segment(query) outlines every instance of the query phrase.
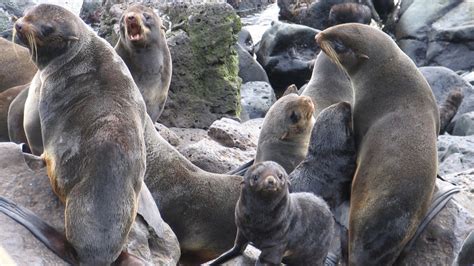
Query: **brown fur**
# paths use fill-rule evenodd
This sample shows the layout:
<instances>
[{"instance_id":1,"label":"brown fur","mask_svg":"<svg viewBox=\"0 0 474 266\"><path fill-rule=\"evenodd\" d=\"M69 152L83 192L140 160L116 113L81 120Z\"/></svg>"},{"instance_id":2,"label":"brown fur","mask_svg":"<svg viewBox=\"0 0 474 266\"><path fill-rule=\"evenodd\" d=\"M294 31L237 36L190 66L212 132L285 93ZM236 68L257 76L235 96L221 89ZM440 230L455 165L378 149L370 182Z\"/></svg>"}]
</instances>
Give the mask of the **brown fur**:
<instances>
[{"instance_id":1,"label":"brown fur","mask_svg":"<svg viewBox=\"0 0 474 266\"><path fill-rule=\"evenodd\" d=\"M9 141L8 128L7 119L8 121L8 111L11 103L15 98L25 87L25 85L20 85L6 90L2 92L0 92L0 141Z\"/></svg>"},{"instance_id":2,"label":"brown fur","mask_svg":"<svg viewBox=\"0 0 474 266\"><path fill-rule=\"evenodd\" d=\"M36 66L34 64L30 59L30 56L27 49L5 39L0 37L0 66L2 66L0 69L0 92L3 92L4 90L30 82L37 70Z\"/></svg>"},{"instance_id":3,"label":"brown fur","mask_svg":"<svg viewBox=\"0 0 474 266\"><path fill-rule=\"evenodd\" d=\"M316 39L328 56L341 64L350 76L354 91L353 121L357 152L357 168L352 185L349 227L349 265L389 265L394 263L404 246L414 233L428 209L434 187L437 170L437 152L436 141L439 128L439 113L434 97L428 84L413 62L403 53L389 36L377 29L361 24L343 24L325 30L317 35Z\"/></svg>"}]
</instances>

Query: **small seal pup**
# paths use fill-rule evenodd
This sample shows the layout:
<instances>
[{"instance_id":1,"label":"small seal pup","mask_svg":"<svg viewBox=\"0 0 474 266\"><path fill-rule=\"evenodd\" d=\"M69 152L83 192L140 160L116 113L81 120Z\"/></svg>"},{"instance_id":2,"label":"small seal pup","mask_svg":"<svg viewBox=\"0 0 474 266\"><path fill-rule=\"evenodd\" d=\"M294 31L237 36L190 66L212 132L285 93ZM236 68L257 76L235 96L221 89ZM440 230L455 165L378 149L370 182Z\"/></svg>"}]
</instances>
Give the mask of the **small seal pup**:
<instances>
[{"instance_id":1,"label":"small seal pup","mask_svg":"<svg viewBox=\"0 0 474 266\"><path fill-rule=\"evenodd\" d=\"M291 93L282 97L276 102L271 107L265 116L258 142L255 163L266 161L274 161L280 164L289 173L306 157L312 128L315 120L313 114L315 108L311 98Z\"/></svg>"},{"instance_id":2,"label":"small seal pup","mask_svg":"<svg viewBox=\"0 0 474 266\"><path fill-rule=\"evenodd\" d=\"M277 265L282 262L289 265L323 265L328 252L333 233L334 221L328 206L322 199L310 193L289 193L289 179L284 168L271 160L253 165L245 175L239 199L235 209L235 222L238 229L234 247L214 261L211 265L221 264L236 256L242 254L249 242L262 251L255 265Z\"/></svg>"},{"instance_id":3,"label":"small seal pup","mask_svg":"<svg viewBox=\"0 0 474 266\"><path fill-rule=\"evenodd\" d=\"M301 94L302 95L311 97L312 100L315 106L314 117L317 117L322 110L331 105L343 101L351 103L353 98L352 87L348 76L345 71L332 62L330 58L323 52L320 52L317 56L310 81Z\"/></svg>"},{"instance_id":4,"label":"small seal pup","mask_svg":"<svg viewBox=\"0 0 474 266\"><path fill-rule=\"evenodd\" d=\"M32 58L39 69L29 89L38 93L38 111L44 148L43 158L46 162L48 174L53 191L65 205L65 217L66 237L77 253L80 264L109 264L115 261L122 252L127 237L137 212L137 202L145 171L144 119L146 115L145 106L142 97L125 64L106 41L100 38L77 16L61 7L47 4L41 4L31 9L15 23L15 34L22 43L29 48Z\"/></svg>"},{"instance_id":5,"label":"small seal pup","mask_svg":"<svg viewBox=\"0 0 474 266\"><path fill-rule=\"evenodd\" d=\"M437 173L437 150L436 143L439 130L439 114L435 99L429 85L410 58L406 56L389 36L376 28L361 24L349 23L328 28L316 36L316 40L324 52L337 64L347 71L354 89L353 122L357 154L357 168L352 184L349 224L349 265L390 265L396 260L406 243L411 239L429 207L435 184Z\"/></svg>"},{"instance_id":6,"label":"small seal pup","mask_svg":"<svg viewBox=\"0 0 474 266\"><path fill-rule=\"evenodd\" d=\"M35 74L37 69L34 63L30 60L30 56L28 50L26 48L0 37L0 65L2 66L0 69L0 93L7 89L24 84L29 83Z\"/></svg>"},{"instance_id":7,"label":"small seal pup","mask_svg":"<svg viewBox=\"0 0 474 266\"><path fill-rule=\"evenodd\" d=\"M145 101L147 112L153 121L157 121L163 110L167 97L171 79L172 67L171 55L166 40L164 27L160 18L152 9L140 4L134 4L127 8L124 12L120 20L120 37L115 47L116 52L120 55L129 69Z\"/></svg>"}]
</instances>

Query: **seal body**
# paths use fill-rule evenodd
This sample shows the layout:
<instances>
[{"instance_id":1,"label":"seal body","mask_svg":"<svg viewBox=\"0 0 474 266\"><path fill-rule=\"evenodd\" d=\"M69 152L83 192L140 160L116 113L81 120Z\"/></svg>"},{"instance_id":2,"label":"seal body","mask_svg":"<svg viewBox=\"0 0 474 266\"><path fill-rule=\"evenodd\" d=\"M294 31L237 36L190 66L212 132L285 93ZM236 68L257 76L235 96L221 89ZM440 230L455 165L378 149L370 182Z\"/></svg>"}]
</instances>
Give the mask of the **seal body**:
<instances>
[{"instance_id":1,"label":"seal body","mask_svg":"<svg viewBox=\"0 0 474 266\"><path fill-rule=\"evenodd\" d=\"M343 67L350 76L354 91L353 118L357 155L357 168L352 184L349 225L349 265L388 265L394 262L405 245L413 235L428 209L434 188L437 170L437 151L436 142L439 129L439 115L436 102L428 84L409 57L402 52L390 37L381 31L366 25L349 23L329 28L317 35L316 39L324 52L335 62Z\"/></svg>"},{"instance_id":2,"label":"seal body","mask_svg":"<svg viewBox=\"0 0 474 266\"><path fill-rule=\"evenodd\" d=\"M324 53L322 52L318 54L310 81L301 94L302 95L311 97L312 100L315 105L314 117L317 117L322 110L333 104L343 101L351 103L353 98L352 87L348 76L344 70L331 61L329 57Z\"/></svg>"},{"instance_id":3,"label":"seal body","mask_svg":"<svg viewBox=\"0 0 474 266\"><path fill-rule=\"evenodd\" d=\"M332 237L334 222L328 206L323 200L310 193L289 193L289 180L285 170L275 162L268 161L254 165L247 171L235 211L235 220L238 230L234 248L230 252L243 251L249 242L262 251L257 262L258 265L277 265L283 262L289 265L323 265L325 259L329 249L329 245ZM229 257L228 252L214 262L214 264L224 263L223 259Z\"/></svg>"},{"instance_id":4,"label":"seal body","mask_svg":"<svg viewBox=\"0 0 474 266\"><path fill-rule=\"evenodd\" d=\"M309 97L305 96L299 96L296 94L289 94L282 97L276 102L271 107L265 116L258 142L255 163L266 161L274 161L280 164L289 174L306 156L312 128L315 120L313 116L314 109L314 105Z\"/></svg>"},{"instance_id":5,"label":"seal body","mask_svg":"<svg viewBox=\"0 0 474 266\"><path fill-rule=\"evenodd\" d=\"M30 47L30 51L39 70L32 83L29 93L34 89L38 96L38 111L44 148L42 156L46 163L49 177L53 190L65 205L65 215L66 237L76 251L80 262L86 264L109 264L115 261L121 252L137 212L137 202L145 170L144 118L146 114L144 102L126 66L110 45L100 38L78 17L59 6L42 4L33 8L15 23L15 29L21 42Z\"/></svg>"},{"instance_id":6,"label":"seal body","mask_svg":"<svg viewBox=\"0 0 474 266\"><path fill-rule=\"evenodd\" d=\"M212 173L204 171L193 164L166 141L162 138L155 128L151 119L147 117L145 136L147 155L145 182L150 190L157 204L164 221L169 224L179 241L181 252L180 262L186 264L204 263L215 258L223 252L232 247L236 232L236 227L234 221L234 209L239 196L239 189L242 178L238 176Z\"/></svg>"},{"instance_id":7,"label":"seal body","mask_svg":"<svg viewBox=\"0 0 474 266\"><path fill-rule=\"evenodd\" d=\"M25 87L15 98L11 103L8 110L7 124L9 140L16 143L23 143L28 144L28 140L27 140L23 124L24 114L24 110L25 102L27 98L30 84L21 85Z\"/></svg>"},{"instance_id":8,"label":"seal body","mask_svg":"<svg viewBox=\"0 0 474 266\"><path fill-rule=\"evenodd\" d=\"M2 67L0 70L0 92L16 86L22 85L30 82L37 70L35 65L30 59L29 53L27 49L17 44L11 42L3 38L0 38L0 64Z\"/></svg>"},{"instance_id":9,"label":"seal body","mask_svg":"<svg viewBox=\"0 0 474 266\"><path fill-rule=\"evenodd\" d=\"M136 3L125 10L120 20L120 37L115 47L116 52L122 57L130 71L145 101L147 112L154 122L158 119L162 112L166 101L171 80L172 66L170 51L167 44L163 25L161 20L152 9Z\"/></svg>"},{"instance_id":10,"label":"seal body","mask_svg":"<svg viewBox=\"0 0 474 266\"><path fill-rule=\"evenodd\" d=\"M0 141L9 141L8 128L8 123L7 125L8 117L8 111L10 106L12 102L16 97L25 87L25 85L20 85L6 90L2 92L0 92Z\"/></svg>"}]
</instances>

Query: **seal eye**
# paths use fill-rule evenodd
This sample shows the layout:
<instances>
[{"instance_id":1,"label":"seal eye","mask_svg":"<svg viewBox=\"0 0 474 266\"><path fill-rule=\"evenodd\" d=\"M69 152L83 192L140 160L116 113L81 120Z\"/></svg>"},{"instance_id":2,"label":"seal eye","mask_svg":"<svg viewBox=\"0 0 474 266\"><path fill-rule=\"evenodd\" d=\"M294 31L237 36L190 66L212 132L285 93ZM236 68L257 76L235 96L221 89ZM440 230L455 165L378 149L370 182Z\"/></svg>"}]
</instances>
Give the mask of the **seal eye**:
<instances>
[{"instance_id":1,"label":"seal eye","mask_svg":"<svg viewBox=\"0 0 474 266\"><path fill-rule=\"evenodd\" d=\"M337 40L333 42L334 46L334 50L339 54L344 53L348 51L348 49L341 41Z\"/></svg>"},{"instance_id":2,"label":"seal eye","mask_svg":"<svg viewBox=\"0 0 474 266\"><path fill-rule=\"evenodd\" d=\"M277 173L279 174L277 175L280 180L284 177L283 176L281 173Z\"/></svg>"},{"instance_id":3,"label":"seal eye","mask_svg":"<svg viewBox=\"0 0 474 266\"><path fill-rule=\"evenodd\" d=\"M255 175L252 177L255 182L258 180L258 175Z\"/></svg>"},{"instance_id":4,"label":"seal eye","mask_svg":"<svg viewBox=\"0 0 474 266\"><path fill-rule=\"evenodd\" d=\"M300 117L294 110L291 114L290 119L292 122L293 123L297 123L299 121Z\"/></svg>"},{"instance_id":5,"label":"seal eye","mask_svg":"<svg viewBox=\"0 0 474 266\"><path fill-rule=\"evenodd\" d=\"M41 27L41 31L42 35L46 37L47 36L54 32L54 28L52 26L48 25L42 25Z\"/></svg>"},{"instance_id":6,"label":"seal eye","mask_svg":"<svg viewBox=\"0 0 474 266\"><path fill-rule=\"evenodd\" d=\"M143 13L144 18L147 20L148 20L152 17L147 13Z\"/></svg>"}]
</instances>

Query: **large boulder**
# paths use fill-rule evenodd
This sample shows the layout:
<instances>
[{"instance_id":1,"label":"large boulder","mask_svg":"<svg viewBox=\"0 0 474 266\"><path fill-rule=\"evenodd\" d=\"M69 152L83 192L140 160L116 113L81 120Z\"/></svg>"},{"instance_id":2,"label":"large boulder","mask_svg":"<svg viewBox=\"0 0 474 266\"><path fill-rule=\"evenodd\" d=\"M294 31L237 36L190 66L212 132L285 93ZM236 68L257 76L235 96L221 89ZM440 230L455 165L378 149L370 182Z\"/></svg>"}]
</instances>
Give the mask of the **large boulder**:
<instances>
[{"instance_id":1,"label":"large boulder","mask_svg":"<svg viewBox=\"0 0 474 266\"><path fill-rule=\"evenodd\" d=\"M285 90L289 85L294 84L299 88L307 82L311 77L314 60L320 49L314 39L316 35L319 31L309 27L300 25L284 23L275 21L268 30L264 33L260 42L256 47L257 60L263 67L266 71L277 97L281 96Z\"/></svg>"},{"instance_id":2,"label":"large boulder","mask_svg":"<svg viewBox=\"0 0 474 266\"><path fill-rule=\"evenodd\" d=\"M159 121L167 126L178 127L184 127L207 128L216 120L222 117L238 117L240 113L240 87L241 81L238 75L238 58L234 46L237 40L236 35L241 29L240 20L230 5L226 4L205 4L188 7L184 6L172 6L163 10L175 24L181 23L182 30L173 33L168 42L173 62L173 73L167 103Z\"/></svg>"},{"instance_id":3,"label":"large boulder","mask_svg":"<svg viewBox=\"0 0 474 266\"><path fill-rule=\"evenodd\" d=\"M453 129L456 122L463 114L474 111L474 88L464 79L453 71L445 67L435 66L431 66L427 67L420 67L419 69L429 83L437 102L438 106L443 105L446 101L446 99L451 92L458 90L462 92L464 96L462 103L448 128L448 133L453 133Z\"/></svg>"},{"instance_id":4,"label":"large boulder","mask_svg":"<svg viewBox=\"0 0 474 266\"><path fill-rule=\"evenodd\" d=\"M438 148L439 170L440 175L450 174L468 170L474 168L474 136L468 136L464 137L447 135L439 135L438 138Z\"/></svg>"},{"instance_id":5,"label":"large boulder","mask_svg":"<svg viewBox=\"0 0 474 266\"><path fill-rule=\"evenodd\" d=\"M0 143L0 195L32 211L43 220L60 232L64 232L64 206L53 192L47 176L43 161L38 157L23 153L19 145L12 143ZM129 252L140 257L149 263L157 265L176 265L180 255L179 245L176 237L169 226L163 221L149 192L148 196L157 212L152 216L140 214L141 210L148 210L149 205L145 207L139 203L138 214L130 232L126 246ZM13 262L19 265L68 265L48 249L25 228L4 214L0 212L0 253L5 252Z\"/></svg>"},{"instance_id":6,"label":"large boulder","mask_svg":"<svg viewBox=\"0 0 474 266\"><path fill-rule=\"evenodd\" d=\"M266 82L249 82L242 85L241 92L241 100L242 110L247 114L249 119L259 118L263 118L269 109L276 101L276 97L271 85Z\"/></svg>"},{"instance_id":7,"label":"large boulder","mask_svg":"<svg viewBox=\"0 0 474 266\"><path fill-rule=\"evenodd\" d=\"M473 22L474 6L470 0L414 0L410 1L403 1L401 8L401 16L395 30L397 41L402 50L412 58L418 66L433 65L439 65L447 67L453 70L470 70L474 68L474 62L472 59L474 56L474 24Z\"/></svg>"}]
</instances>

